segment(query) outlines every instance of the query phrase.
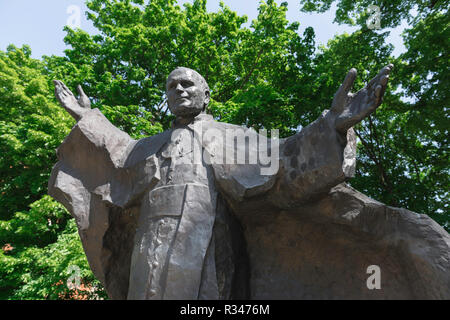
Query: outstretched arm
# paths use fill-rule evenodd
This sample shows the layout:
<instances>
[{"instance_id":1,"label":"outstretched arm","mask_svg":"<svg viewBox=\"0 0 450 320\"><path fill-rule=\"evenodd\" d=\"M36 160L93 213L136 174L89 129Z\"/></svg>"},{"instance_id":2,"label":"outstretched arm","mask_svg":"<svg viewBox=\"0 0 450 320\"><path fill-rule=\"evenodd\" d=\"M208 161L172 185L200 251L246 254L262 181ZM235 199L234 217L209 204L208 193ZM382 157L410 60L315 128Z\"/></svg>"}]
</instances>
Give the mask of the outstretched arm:
<instances>
[{"instance_id":1,"label":"outstretched arm","mask_svg":"<svg viewBox=\"0 0 450 320\"><path fill-rule=\"evenodd\" d=\"M280 206L310 199L318 195L326 193L333 187L353 176L356 162L356 139L352 127L375 110L381 103L387 84L389 74L393 66L389 65L381 70L379 74L367 84L367 86L355 94L349 93L356 77L356 70L351 68L342 85L336 93L330 110L325 112L315 121L296 134L283 141L280 146L280 167L278 184L274 189L272 200Z\"/></svg>"},{"instance_id":2,"label":"outstretched arm","mask_svg":"<svg viewBox=\"0 0 450 320\"><path fill-rule=\"evenodd\" d=\"M136 142L128 134L115 127L98 109L91 109L90 101L79 85L77 88L79 96L78 100L62 81L55 80L55 95L61 105L77 122L69 134L58 148L57 154L59 161L52 171L53 180L49 183L49 191L52 196L57 190L66 187L61 177L67 177L62 172L67 172L81 181L83 186L90 192L99 195L106 201L119 205L126 202L127 192L116 192L116 188L126 185L126 177L119 177L122 171L123 163L127 155L127 147Z\"/></svg>"}]
</instances>

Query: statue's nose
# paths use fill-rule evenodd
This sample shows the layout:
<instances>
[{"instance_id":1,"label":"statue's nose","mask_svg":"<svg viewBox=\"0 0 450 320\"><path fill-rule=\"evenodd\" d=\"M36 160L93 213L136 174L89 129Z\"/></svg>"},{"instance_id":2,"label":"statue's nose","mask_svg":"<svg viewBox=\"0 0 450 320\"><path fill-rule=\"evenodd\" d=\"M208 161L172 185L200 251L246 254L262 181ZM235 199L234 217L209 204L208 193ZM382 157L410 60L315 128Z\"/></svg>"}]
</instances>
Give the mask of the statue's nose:
<instances>
[{"instance_id":1,"label":"statue's nose","mask_svg":"<svg viewBox=\"0 0 450 320\"><path fill-rule=\"evenodd\" d=\"M185 91L184 90L184 89L179 82L176 87L176 91L179 92Z\"/></svg>"}]
</instances>

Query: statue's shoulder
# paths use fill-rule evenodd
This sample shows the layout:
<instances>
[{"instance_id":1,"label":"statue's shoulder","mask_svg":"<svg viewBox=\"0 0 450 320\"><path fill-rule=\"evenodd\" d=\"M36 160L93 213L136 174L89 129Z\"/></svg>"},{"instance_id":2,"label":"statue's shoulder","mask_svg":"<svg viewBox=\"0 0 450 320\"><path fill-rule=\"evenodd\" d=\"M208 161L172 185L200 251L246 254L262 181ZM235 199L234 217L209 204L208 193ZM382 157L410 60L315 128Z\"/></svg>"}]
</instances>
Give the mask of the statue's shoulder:
<instances>
[{"instance_id":1,"label":"statue's shoulder","mask_svg":"<svg viewBox=\"0 0 450 320\"><path fill-rule=\"evenodd\" d=\"M245 125L238 125L230 123L222 122L214 120L208 120L210 121L205 121L206 127L207 129L208 127L220 130L244 130L242 131L253 130L254 132L254 129L246 127Z\"/></svg>"},{"instance_id":2,"label":"statue's shoulder","mask_svg":"<svg viewBox=\"0 0 450 320\"><path fill-rule=\"evenodd\" d=\"M161 133L148 137L137 140L129 146L127 153L127 157L124 164L124 167L129 167L134 165L139 162L144 160L149 157L157 153L158 151L170 138L172 130L168 130Z\"/></svg>"}]
</instances>

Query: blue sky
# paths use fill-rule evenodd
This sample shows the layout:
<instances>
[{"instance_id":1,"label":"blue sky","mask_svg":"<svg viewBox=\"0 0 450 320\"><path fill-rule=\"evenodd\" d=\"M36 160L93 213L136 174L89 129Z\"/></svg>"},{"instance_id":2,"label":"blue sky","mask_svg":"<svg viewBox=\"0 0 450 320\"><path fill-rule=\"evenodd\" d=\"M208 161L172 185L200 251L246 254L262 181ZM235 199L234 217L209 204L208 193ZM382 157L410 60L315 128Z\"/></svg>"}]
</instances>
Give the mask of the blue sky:
<instances>
[{"instance_id":1,"label":"blue sky","mask_svg":"<svg viewBox=\"0 0 450 320\"><path fill-rule=\"evenodd\" d=\"M67 24L72 14L67 10L72 6L78 6L81 10L80 27L90 33L95 33L96 29L87 21L84 13L87 9L83 0L0 0L0 50L5 50L10 43L20 47L24 44L30 44L33 58L39 58L43 55L62 55L66 47L63 41L65 34L63 27ZM316 35L316 42L324 44L335 35L345 32L352 33L356 28L332 23L334 16L334 10L321 14L309 14L300 12L300 0L288 0L288 10L287 17L291 22L300 21L300 32L310 25L314 28ZM224 0L225 4L240 15L248 15L248 22L257 17L258 1L240 0ZM400 34L407 25L403 25L391 31L389 42L395 45L394 56L404 51ZM220 0L208 0L207 7L209 11L217 11ZM192 0L178 0L179 5Z\"/></svg>"}]
</instances>

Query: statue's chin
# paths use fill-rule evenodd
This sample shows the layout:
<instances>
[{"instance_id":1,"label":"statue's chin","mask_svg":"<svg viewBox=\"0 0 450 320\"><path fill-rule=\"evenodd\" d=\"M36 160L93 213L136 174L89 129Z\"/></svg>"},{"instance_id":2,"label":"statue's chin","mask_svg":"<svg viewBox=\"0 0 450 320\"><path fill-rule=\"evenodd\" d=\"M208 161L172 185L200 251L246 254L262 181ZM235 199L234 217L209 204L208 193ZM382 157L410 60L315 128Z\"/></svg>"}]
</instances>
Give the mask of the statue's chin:
<instances>
[{"instance_id":1,"label":"statue's chin","mask_svg":"<svg viewBox=\"0 0 450 320\"><path fill-rule=\"evenodd\" d=\"M194 117L200 114L202 110L202 108L195 107L189 106L178 106L171 112L176 115L174 116L186 118L189 117Z\"/></svg>"}]
</instances>

